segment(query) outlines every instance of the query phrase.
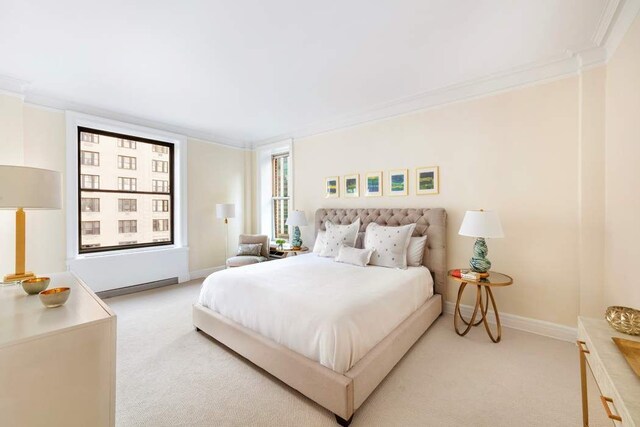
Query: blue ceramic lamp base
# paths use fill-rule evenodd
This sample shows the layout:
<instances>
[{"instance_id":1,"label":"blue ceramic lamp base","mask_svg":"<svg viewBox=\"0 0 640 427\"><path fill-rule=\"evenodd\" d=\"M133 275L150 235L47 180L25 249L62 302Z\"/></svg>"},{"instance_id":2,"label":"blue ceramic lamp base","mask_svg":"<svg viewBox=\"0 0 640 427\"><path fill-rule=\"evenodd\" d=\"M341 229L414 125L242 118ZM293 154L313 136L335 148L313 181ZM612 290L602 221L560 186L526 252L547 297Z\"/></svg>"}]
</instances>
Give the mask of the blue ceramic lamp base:
<instances>
[{"instance_id":1,"label":"blue ceramic lamp base","mask_svg":"<svg viewBox=\"0 0 640 427\"><path fill-rule=\"evenodd\" d=\"M293 231L293 236L291 242L293 249L300 249L302 245L301 235L300 230L298 226L294 226Z\"/></svg>"},{"instance_id":2,"label":"blue ceramic lamp base","mask_svg":"<svg viewBox=\"0 0 640 427\"><path fill-rule=\"evenodd\" d=\"M473 256L470 260L470 266L472 271L480 273L487 273L491 267L491 262L485 257L488 253L488 248L484 238L477 238L474 245Z\"/></svg>"}]
</instances>

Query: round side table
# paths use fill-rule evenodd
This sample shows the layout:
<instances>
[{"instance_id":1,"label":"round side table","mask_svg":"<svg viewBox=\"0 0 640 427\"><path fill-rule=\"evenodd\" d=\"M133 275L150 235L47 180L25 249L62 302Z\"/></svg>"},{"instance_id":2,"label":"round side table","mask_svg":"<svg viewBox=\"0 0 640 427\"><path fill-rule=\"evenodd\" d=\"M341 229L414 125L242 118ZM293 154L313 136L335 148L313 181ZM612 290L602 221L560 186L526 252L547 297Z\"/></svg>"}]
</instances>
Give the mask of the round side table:
<instances>
[{"instance_id":1,"label":"round side table","mask_svg":"<svg viewBox=\"0 0 640 427\"><path fill-rule=\"evenodd\" d=\"M508 286L513 283L513 279L509 276L501 273L490 271L488 277L477 280L463 279L452 275L453 270L449 270L448 275L451 279L461 283L458 293L454 314L454 327L457 334L461 336L465 336L473 326L477 326L483 323L487 333L492 341L496 343L500 342L502 330L498 310L491 288ZM473 312L470 321L465 320L460 310L460 305L462 296L467 284L476 285L476 300ZM495 315L497 330L495 335L491 330L488 323L487 314L490 301ZM461 332L459 325L460 321L467 327ZM484 288L484 299L481 295ZM480 319L476 320L479 311Z\"/></svg>"},{"instance_id":2,"label":"round side table","mask_svg":"<svg viewBox=\"0 0 640 427\"><path fill-rule=\"evenodd\" d=\"M299 254L303 254L308 252L310 248L303 246L299 249L287 248L283 249L279 249L279 251L285 253L287 257L288 256L291 255L295 256Z\"/></svg>"}]
</instances>

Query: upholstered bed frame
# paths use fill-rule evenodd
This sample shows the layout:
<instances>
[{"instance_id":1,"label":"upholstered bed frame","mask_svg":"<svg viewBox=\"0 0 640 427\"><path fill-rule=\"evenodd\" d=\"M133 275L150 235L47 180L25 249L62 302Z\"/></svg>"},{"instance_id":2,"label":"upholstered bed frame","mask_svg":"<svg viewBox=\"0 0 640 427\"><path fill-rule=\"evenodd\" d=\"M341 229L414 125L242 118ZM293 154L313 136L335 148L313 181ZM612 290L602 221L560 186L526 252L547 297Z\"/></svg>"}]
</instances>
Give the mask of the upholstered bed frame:
<instances>
[{"instance_id":1,"label":"upholstered bed frame","mask_svg":"<svg viewBox=\"0 0 640 427\"><path fill-rule=\"evenodd\" d=\"M357 244L361 244L366 226L372 222L384 225L394 226L416 223L414 236L428 235L423 263L433 273L435 294L385 338L372 349L347 372L340 374L216 313L198 304L193 305L193 318L194 326L249 360L335 414L339 424L348 426L354 413L405 354L442 312L442 303L445 291L447 269L446 262L446 213L444 209L318 209L315 215L316 232L324 229L327 220L337 224L349 224L359 217L362 223Z\"/></svg>"}]
</instances>

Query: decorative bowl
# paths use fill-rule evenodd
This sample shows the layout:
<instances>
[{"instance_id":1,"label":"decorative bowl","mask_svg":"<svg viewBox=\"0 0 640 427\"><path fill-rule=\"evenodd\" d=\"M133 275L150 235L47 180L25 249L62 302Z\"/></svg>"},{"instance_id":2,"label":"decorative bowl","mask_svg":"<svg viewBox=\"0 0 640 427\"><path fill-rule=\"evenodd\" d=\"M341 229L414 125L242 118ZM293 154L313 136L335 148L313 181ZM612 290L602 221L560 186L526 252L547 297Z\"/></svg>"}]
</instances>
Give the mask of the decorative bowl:
<instances>
[{"instance_id":1,"label":"decorative bowl","mask_svg":"<svg viewBox=\"0 0 640 427\"><path fill-rule=\"evenodd\" d=\"M70 288L66 287L59 287L42 291L38 294L43 305L49 308L59 307L65 303L69 297L70 293Z\"/></svg>"},{"instance_id":2,"label":"decorative bowl","mask_svg":"<svg viewBox=\"0 0 640 427\"><path fill-rule=\"evenodd\" d=\"M48 287L50 282L50 278L46 277L38 277L36 278L32 278L22 281L22 287L25 292L30 295L34 295L39 293L44 290Z\"/></svg>"},{"instance_id":3,"label":"decorative bowl","mask_svg":"<svg viewBox=\"0 0 640 427\"><path fill-rule=\"evenodd\" d=\"M620 332L631 335L640 335L640 311L631 308L618 306L611 306L607 308L605 315L606 319L612 328Z\"/></svg>"}]
</instances>

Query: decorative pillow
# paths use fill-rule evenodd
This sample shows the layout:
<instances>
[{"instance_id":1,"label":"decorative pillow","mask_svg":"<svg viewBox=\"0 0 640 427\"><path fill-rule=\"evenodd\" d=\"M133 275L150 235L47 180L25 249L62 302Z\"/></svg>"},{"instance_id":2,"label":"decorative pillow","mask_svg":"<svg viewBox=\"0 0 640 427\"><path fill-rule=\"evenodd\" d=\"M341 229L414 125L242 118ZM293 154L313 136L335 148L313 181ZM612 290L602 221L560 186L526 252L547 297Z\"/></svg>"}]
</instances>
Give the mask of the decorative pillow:
<instances>
[{"instance_id":1,"label":"decorative pillow","mask_svg":"<svg viewBox=\"0 0 640 427\"><path fill-rule=\"evenodd\" d=\"M418 267L422 265L423 258L426 244L427 235L419 237L411 237L407 250L407 265L410 266Z\"/></svg>"},{"instance_id":2,"label":"decorative pillow","mask_svg":"<svg viewBox=\"0 0 640 427\"><path fill-rule=\"evenodd\" d=\"M325 257L333 257L337 256L341 244L353 247L355 244L357 238L357 234L360 226L360 220L358 217L356 221L349 225L336 225L328 221L326 223L325 244L319 255Z\"/></svg>"},{"instance_id":3,"label":"decorative pillow","mask_svg":"<svg viewBox=\"0 0 640 427\"><path fill-rule=\"evenodd\" d=\"M375 252L370 260L370 264L385 267L407 269L407 248L409 244L411 236L415 228L416 224L410 224L402 226L382 226L375 223L370 223L366 229L364 245L364 249L373 249Z\"/></svg>"},{"instance_id":4,"label":"decorative pillow","mask_svg":"<svg viewBox=\"0 0 640 427\"><path fill-rule=\"evenodd\" d=\"M313 253L318 254L321 252L325 245L325 233L327 233L323 230L319 230L317 235L316 238L313 249Z\"/></svg>"},{"instance_id":5,"label":"decorative pillow","mask_svg":"<svg viewBox=\"0 0 640 427\"><path fill-rule=\"evenodd\" d=\"M261 243L253 244L255 243L248 243L244 244L240 244L238 248L237 256L261 256L262 245Z\"/></svg>"},{"instance_id":6,"label":"decorative pillow","mask_svg":"<svg viewBox=\"0 0 640 427\"><path fill-rule=\"evenodd\" d=\"M338 254L335 259L336 262L340 262L354 265L364 267L369 263L373 250L367 249L360 249L352 247L347 246L343 244L339 248Z\"/></svg>"}]
</instances>

